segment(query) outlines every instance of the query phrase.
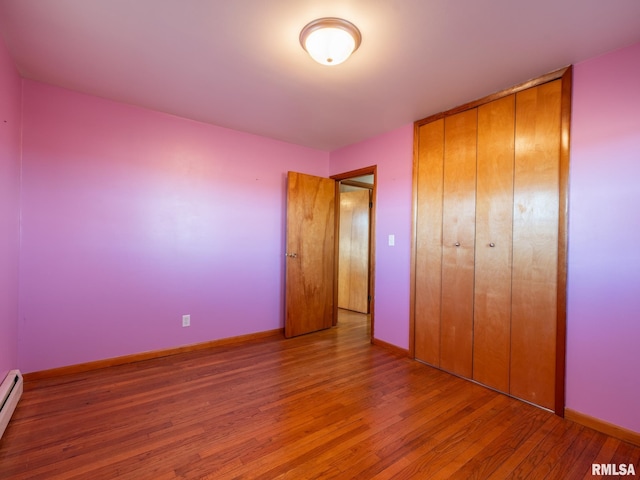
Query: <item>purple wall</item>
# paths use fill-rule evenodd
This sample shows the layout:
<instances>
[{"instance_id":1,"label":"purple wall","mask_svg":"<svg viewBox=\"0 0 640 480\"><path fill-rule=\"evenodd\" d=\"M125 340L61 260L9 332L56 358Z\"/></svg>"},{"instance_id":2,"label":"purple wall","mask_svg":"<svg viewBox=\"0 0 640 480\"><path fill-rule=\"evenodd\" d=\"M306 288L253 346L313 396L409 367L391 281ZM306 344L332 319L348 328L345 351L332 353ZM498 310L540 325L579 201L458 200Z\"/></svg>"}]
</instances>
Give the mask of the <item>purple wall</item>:
<instances>
[{"instance_id":1,"label":"purple wall","mask_svg":"<svg viewBox=\"0 0 640 480\"><path fill-rule=\"evenodd\" d=\"M640 130L640 43L630 47L575 65L574 76L571 149L568 307L567 382L567 407L640 433Z\"/></svg>"},{"instance_id":2,"label":"purple wall","mask_svg":"<svg viewBox=\"0 0 640 480\"><path fill-rule=\"evenodd\" d=\"M4 378L7 371L18 367L17 347L18 343L18 298L19 258L20 178L20 146L22 82L5 47L4 43L0 38L0 383Z\"/></svg>"},{"instance_id":3,"label":"purple wall","mask_svg":"<svg viewBox=\"0 0 640 480\"><path fill-rule=\"evenodd\" d=\"M375 287L375 338L408 349L411 227L413 136L413 125L409 124L398 129L348 147L332 152L330 156L330 169L331 175L342 173L377 164L377 197L375 226L376 230ZM389 235L395 235L395 246L389 246Z\"/></svg>"},{"instance_id":4,"label":"purple wall","mask_svg":"<svg viewBox=\"0 0 640 480\"><path fill-rule=\"evenodd\" d=\"M283 267L285 192L286 171L291 170L328 176L328 153L292 145L92 97L25 80L24 87L23 187L19 367L26 372L280 328L283 324ZM181 315L191 314L191 328L181 327Z\"/></svg>"}]
</instances>

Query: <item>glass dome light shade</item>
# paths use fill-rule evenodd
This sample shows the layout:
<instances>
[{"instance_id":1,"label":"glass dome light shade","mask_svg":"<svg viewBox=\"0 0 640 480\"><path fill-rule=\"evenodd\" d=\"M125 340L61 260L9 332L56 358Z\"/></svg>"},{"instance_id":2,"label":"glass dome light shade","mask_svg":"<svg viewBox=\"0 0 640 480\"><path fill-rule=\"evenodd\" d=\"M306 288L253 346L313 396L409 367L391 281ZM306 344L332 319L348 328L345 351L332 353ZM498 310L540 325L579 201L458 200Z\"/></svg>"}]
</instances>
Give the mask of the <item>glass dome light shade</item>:
<instances>
[{"instance_id":1,"label":"glass dome light shade","mask_svg":"<svg viewBox=\"0 0 640 480\"><path fill-rule=\"evenodd\" d=\"M314 60L321 64L330 66L339 64L343 62L359 47L361 40L361 35L358 29L352 24L345 20L334 18L323 18L314 21L305 26L300 35L300 42L303 47L310 55Z\"/></svg>"}]
</instances>

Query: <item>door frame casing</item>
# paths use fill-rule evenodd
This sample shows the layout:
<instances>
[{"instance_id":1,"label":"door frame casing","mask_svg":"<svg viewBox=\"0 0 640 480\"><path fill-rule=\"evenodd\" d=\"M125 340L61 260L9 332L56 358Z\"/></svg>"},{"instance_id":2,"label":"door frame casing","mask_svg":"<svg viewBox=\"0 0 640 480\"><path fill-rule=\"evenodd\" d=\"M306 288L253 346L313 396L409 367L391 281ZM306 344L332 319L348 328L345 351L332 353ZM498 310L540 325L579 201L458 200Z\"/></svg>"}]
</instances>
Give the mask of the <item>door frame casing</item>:
<instances>
[{"instance_id":1,"label":"door frame casing","mask_svg":"<svg viewBox=\"0 0 640 480\"><path fill-rule=\"evenodd\" d=\"M340 186L341 181L365 175L373 175L374 179L371 196L370 225L369 275L369 283L370 301L369 305L370 325L370 339L372 344L374 340L375 324L375 233L375 225L377 197L377 166L374 165L330 176L329 178L335 180L336 190L336 213L335 217L336 231L338 233L340 218L339 216ZM335 234L335 239L334 272L334 326L337 322L337 313L338 307L337 303L338 293L338 267L339 235Z\"/></svg>"}]
</instances>

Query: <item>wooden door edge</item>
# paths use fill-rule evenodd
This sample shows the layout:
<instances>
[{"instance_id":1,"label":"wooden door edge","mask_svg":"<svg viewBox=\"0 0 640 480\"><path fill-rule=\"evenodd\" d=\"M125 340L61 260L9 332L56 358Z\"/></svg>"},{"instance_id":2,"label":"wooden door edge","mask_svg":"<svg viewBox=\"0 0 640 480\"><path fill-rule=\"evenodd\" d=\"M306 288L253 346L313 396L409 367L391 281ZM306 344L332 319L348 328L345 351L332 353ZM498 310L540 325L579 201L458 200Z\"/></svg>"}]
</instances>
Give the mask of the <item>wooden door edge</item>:
<instances>
[{"instance_id":1,"label":"wooden door edge","mask_svg":"<svg viewBox=\"0 0 640 480\"><path fill-rule=\"evenodd\" d=\"M566 348L567 275L568 221L568 194L569 172L570 146L571 108L573 69L570 65L562 74L561 109L561 134L559 180L559 214L558 237L557 292L556 345L556 361L555 414L564 418L565 412Z\"/></svg>"},{"instance_id":2,"label":"wooden door edge","mask_svg":"<svg viewBox=\"0 0 640 480\"><path fill-rule=\"evenodd\" d=\"M415 323L416 319L415 304L416 300L417 242L417 235L418 185L419 143L419 132L420 126L416 123L414 127L413 157L412 174L412 211L411 216L412 222L410 255L410 293L409 326L409 340L408 353L409 357L415 359Z\"/></svg>"}]
</instances>

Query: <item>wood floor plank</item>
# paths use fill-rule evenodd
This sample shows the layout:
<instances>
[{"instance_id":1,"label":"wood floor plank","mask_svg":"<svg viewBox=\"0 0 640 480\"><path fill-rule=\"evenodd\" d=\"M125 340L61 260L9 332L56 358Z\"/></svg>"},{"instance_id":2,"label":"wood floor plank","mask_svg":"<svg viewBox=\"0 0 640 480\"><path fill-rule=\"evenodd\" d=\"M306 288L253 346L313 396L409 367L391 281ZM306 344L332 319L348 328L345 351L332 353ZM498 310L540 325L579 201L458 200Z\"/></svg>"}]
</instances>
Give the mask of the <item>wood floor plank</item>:
<instances>
[{"instance_id":1,"label":"wood floor plank","mask_svg":"<svg viewBox=\"0 0 640 480\"><path fill-rule=\"evenodd\" d=\"M582 479L587 475L591 475L591 466L588 462L584 461L588 459L594 464L593 460L598 453L603 443L607 439L600 433L593 430L586 432L585 440L587 441L586 446L566 472L566 478L571 478ZM565 457L562 462L564 463L569 460ZM570 451L570 454L575 453Z\"/></svg>"},{"instance_id":2,"label":"wood floor plank","mask_svg":"<svg viewBox=\"0 0 640 480\"><path fill-rule=\"evenodd\" d=\"M86 372L29 381L14 416L0 442L0 479L122 479L141 480L214 479L318 479L461 478L465 479L546 478L591 478L591 463L634 463L640 472L640 448L573 423L545 411L415 361L370 342L366 316L341 311L338 327L292 339L270 337L234 345L225 345Z\"/></svg>"},{"instance_id":3,"label":"wood floor plank","mask_svg":"<svg viewBox=\"0 0 640 480\"><path fill-rule=\"evenodd\" d=\"M556 426L546 439L548 441L538 444L532 453L507 478L543 479L548 480L555 479L562 480L566 478L564 471L559 471L555 468L559 463L562 457L566 452L578 438L582 438L585 428L576 424L567 423L563 422L556 425ZM567 463L561 463L562 470L567 469L572 465ZM556 473L556 476L551 476L552 471Z\"/></svg>"},{"instance_id":4,"label":"wood floor plank","mask_svg":"<svg viewBox=\"0 0 640 480\"><path fill-rule=\"evenodd\" d=\"M628 443L624 442L620 442L620 443L613 457L610 462L618 465L623 464L633 464L636 473L636 477L640 476L640 448Z\"/></svg>"},{"instance_id":5,"label":"wood floor plank","mask_svg":"<svg viewBox=\"0 0 640 480\"><path fill-rule=\"evenodd\" d=\"M411 445L410 451L404 452L401 459L395 462L372 478L376 479L395 478L393 479L430 478L451 463L460 452L466 450L472 442L469 438L489 431L492 427L491 425L503 407L502 403L506 398L495 397L464 417L468 419L460 429L460 422L454 421L446 428L431 437L425 442L415 445Z\"/></svg>"},{"instance_id":6,"label":"wood floor plank","mask_svg":"<svg viewBox=\"0 0 640 480\"><path fill-rule=\"evenodd\" d=\"M599 447L599 449L592 461L593 464L606 464L610 463L620 443L619 440L611 437L607 437L605 441ZM592 475L592 471L590 467L581 479L585 480L588 479L592 479L603 478L597 475Z\"/></svg>"},{"instance_id":7,"label":"wood floor plank","mask_svg":"<svg viewBox=\"0 0 640 480\"><path fill-rule=\"evenodd\" d=\"M510 405L510 408L517 408L519 414L504 417L500 419L501 425L496 425L495 431L481 439L477 453L470 458L466 455L460 457L449 465L446 470L439 472L438 476L446 478L447 475L469 480L489 478L499 467L507 462L527 439L539 429L543 418L547 416L547 412L533 406L523 410L521 405ZM460 468L454 469L457 465Z\"/></svg>"}]
</instances>

